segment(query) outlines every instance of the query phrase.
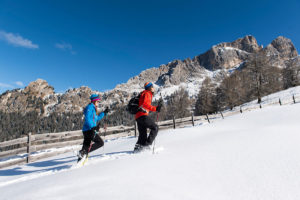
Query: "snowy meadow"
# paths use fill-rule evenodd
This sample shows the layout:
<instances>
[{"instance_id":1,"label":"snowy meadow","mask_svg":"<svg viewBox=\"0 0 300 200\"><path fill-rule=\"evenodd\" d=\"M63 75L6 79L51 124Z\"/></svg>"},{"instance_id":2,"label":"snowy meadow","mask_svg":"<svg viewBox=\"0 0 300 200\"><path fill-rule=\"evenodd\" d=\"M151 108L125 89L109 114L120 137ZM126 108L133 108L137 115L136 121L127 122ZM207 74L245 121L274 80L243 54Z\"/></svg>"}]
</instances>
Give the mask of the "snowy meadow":
<instances>
[{"instance_id":1,"label":"snowy meadow","mask_svg":"<svg viewBox=\"0 0 300 200\"><path fill-rule=\"evenodd\" d=\"M0 170L0 185L1 199L9 200L20 199L66 199L79 200L84 198L111 199L128 199L132 200L149 199L204 199L209 200L272 199L300 199L300 173L300 146L299 124L300 103L282 106L273 106L217 120L210 124L201 124L195 127L187 127L179 129L160 131L156 141L156 150L154 154L150 151L137 154L130 154L137 139L133 137L122 138L106 142L105 147L93 152L87 164L80 168L76 167L76 153L68 153L29 164Z\"/></svg>"}]
</instances>

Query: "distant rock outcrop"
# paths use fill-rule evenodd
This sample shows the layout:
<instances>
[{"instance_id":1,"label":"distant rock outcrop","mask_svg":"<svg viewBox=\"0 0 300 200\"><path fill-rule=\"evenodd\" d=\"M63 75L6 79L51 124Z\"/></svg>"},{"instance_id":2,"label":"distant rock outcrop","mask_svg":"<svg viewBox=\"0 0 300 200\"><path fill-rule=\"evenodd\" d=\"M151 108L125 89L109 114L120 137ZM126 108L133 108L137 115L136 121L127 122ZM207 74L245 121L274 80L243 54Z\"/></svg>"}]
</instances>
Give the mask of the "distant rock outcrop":
<instances>
[{"instance_id":1,"label":"distant rock outcrop","mask_svg":"<svg viewBox=\"0 0 300 200\"><path fill-rule=\"evenodd\" d=\"M61 113L68 112L74 113L81 112L83 106L89 104L89 96L93 93L100 93L95 91L93 92L90 88L83 86L79 88L69 90L63 94L56 94L53 87L48 84L47 81L40 79L30 83L30 84L22 90L20 89L10 91L3 93L0 97L0 111L8 113L16 112L25 114L29 112L35 111L42 116L47 116L53 112Z\"/></svg>"},{"instance_id":2,"label":"distant rock outcrop","mask_svg":"<svg viewBox=\"0 0 300 200\"><path fill-rule=\"evenodd\" d=\"M48 85L47 81L40 79L35 80L37 81L32 82L23 90L24 94L26 94L30 96L35 96L37 98L43 98L47 95L53 95L54 93L54 89L53 87Z\"/></svg>"},{"instance_id":3,"label":"distant rock outcrop","mask_svg":"<svg viewBox=\"0 0 300 200\"><path fill-rule=\"evenodd\" d=\"M9 113L15 112L24 113L34 111L38 112L39 114L43 114L44 112L44 103L43 99L48 96L55 95L53 87L48 85L48 83L44 80L39 79L30 83L28 86L23 89L25 90L17 89L6 92L0 96L0 110L4 112Z\"/></svg>"},{"instance_id":4,"label":"distant rock outcrop","mask_svg":"<svg viewBox=\"0 0 300 200\"><path fill-rule=\"evenodd\" d=\"M199 65L205 67L206 69L214 71L214 70L223 69L229 69L239 64L247 59L249 53L254 53L261 49L263 47L260 47L257 43L256 39L252 36L246 36L246 37L238 39L234 41L229 43L227 42L219 44L214 46L209 50L205 53L195 57L199 63Z\"/></svg>"},{"instance_id":5,"label":"distant rock outcrop","mask_svg":"<svg viewBox=\"0 0 300 200\"><path fill-rule=\"evenodd\" d=\"M269 59L272 64L272 65L277 67L282 68L286 67L286 63L290 62L288 61L298 56L297 50L293 44L290 39L280 36L274 40L264 49L269 57Z\"/></svg>"},{"instance_id":6,"label":"distant rock outcrop","mask_svg":"<svg viewBox=\"0 0 300 200\"><path fill-rule=\"evenodd\" d=\"M286 60L296 57L298 55L297 51L295 47L291 41L291 40L282 36L279 36L279 37L272 41L267 47L268 48L266 49L271 48L274 50L272 51L275 55L276 53L281 59Z\"/></svg>"}]
</instances>

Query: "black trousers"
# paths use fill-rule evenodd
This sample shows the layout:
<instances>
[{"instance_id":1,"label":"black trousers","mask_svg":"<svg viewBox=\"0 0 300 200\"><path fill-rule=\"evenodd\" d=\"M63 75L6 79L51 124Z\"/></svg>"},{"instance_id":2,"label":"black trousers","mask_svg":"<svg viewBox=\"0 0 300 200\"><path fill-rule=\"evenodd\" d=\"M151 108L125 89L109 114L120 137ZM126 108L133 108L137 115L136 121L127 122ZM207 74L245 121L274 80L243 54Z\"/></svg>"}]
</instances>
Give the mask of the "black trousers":
<instances>
[{"instance_id":1,"label":"black trousers","mask_svg":"<svg viewBox=\"0 0 300 200\"><path fill-rule=\"evenodd\" d=\"M142 116L137 119L136 119L138 127L139 135L138 139L137 144L144 145L150 145L152 144L154 140L157 135L158 131L158 125L148 116ZM149 128L151 130L149 135L147 138L147 128Z\"/></svg>"},{"instance_id":2,"label":"black trousers","mask_svg":"<svg viewBox=\"0 0 300 200\"><path fill-rule=\"evenodd\" d=\"M83 133L84 139L82 149L85 153L89 153L103 146L104 144L103 140L101 138L98 134L95 134L95 131L91 130L87 131L84 131ZM89 150L92 140L94 143L91 147L90 152Z\"/></svg>"}]
</instances>

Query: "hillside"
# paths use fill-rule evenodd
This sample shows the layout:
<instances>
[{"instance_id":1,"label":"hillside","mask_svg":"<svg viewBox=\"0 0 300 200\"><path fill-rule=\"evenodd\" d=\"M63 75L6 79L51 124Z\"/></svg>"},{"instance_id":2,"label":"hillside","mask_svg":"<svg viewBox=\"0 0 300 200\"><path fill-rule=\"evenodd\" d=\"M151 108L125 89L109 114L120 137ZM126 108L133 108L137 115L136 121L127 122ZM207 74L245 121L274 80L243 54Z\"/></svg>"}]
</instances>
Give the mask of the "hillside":
<instances>
[{"instance_id":1,"label":"hillside","mask_svg":"<svg viewBox=\"0 0 300 200\"><path fill-rule=\"evenodd\" d=\"M71 153L66 154L27 165L0 170L0 185L1 199L7 200L26 199L67 199L80 200L84 198L123 199L137 200L142 199L175 199L238 200L277 199L294 200L300 197L299 187L300 182L298 177L300 173L299 144L300 137L298 133L300 127L298 117L300 110L300 103L281 106L273 106L236 115L215 121L211 124L201 123L196 126L173 130L161 131L156 141L157 153L146 152L134 155L128 154L136 142L136 138L123 138L107 142L105 147L93 153L87 165L82 168L75 168L73 165L76 159L75 155Z\"/></svg>"}]
</instances>

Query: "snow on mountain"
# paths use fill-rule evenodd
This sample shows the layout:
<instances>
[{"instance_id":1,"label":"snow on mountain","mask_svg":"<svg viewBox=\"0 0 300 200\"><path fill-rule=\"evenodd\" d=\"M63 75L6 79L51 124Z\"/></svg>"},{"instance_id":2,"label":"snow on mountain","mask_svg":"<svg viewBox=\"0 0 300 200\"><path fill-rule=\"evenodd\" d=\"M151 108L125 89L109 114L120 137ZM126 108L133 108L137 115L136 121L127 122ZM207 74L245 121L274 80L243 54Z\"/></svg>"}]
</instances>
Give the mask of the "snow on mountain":
<instances>
[{"instance_id":1,"label":"snow on mountain","mask_svg":"<svg viewBox=\"0 0 300 200\"><path fill-rule=\"evenodd\" d=\"M105 92L104 97L105 101L114 102L119 102L121 98L125 103L130 99L131 94L140 92L143 88L143 84L146 82L151 81L156 84L158 90L154 98L157 99L161 96L164 98L172 94L181 88L186 89L191 97L195 97L198 93L205 78L211 78L215 85L219 85L226 75L229 75L239 68L243 63L247 61L250 55L264 48L259 46L255 38L249 35L231 42L225 42L212 46L209 50L204 53L194 57L193 59L188 58L184 60L175 60L165 65L162 65L157 68L151 68L143 71L138 75L131 78L125 83L117 85L115 89ZM278 68L284 68L288 62L298 54L293 44L290 39L280 36L271 42L264 50L265 51L272 56L271 60Z\"/></svg>"},{"instance_id":2,"label":"snow on mountain","mask_svg":"<svg viewBox=\"0 0 300 200\"><path fill-rule=\"evenodd\" d=\"M72 152L26 165L0 170L0 187L1 199L6 200L47 199L64 199L81 200L85 198L98 199L118 199L141 200L165 199L180 200L184 199L227 200L238 200L277 199L294 200L300 198L300 182L299 178L300 174L299 144L300 138L299 132L300 126L299 119L300 103L281 106L271 106L217 120L210 124L200 122L194 127L186 127L181 129L160 131L156 141L156 148L161 149L157 153L147 152L136 154L129 154L137 139L133 137L128 137L106 142L105 147L93 152L87 165L81 168L73 167L77 157ZM297 89L275 94L283 96L294 93Z\"/></svg>"}]
</instances>

